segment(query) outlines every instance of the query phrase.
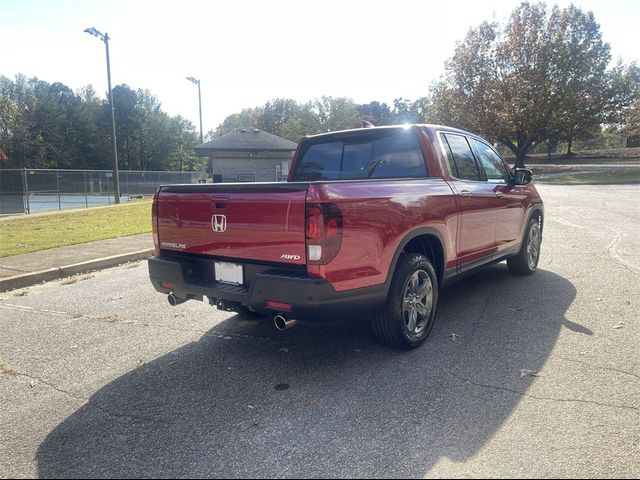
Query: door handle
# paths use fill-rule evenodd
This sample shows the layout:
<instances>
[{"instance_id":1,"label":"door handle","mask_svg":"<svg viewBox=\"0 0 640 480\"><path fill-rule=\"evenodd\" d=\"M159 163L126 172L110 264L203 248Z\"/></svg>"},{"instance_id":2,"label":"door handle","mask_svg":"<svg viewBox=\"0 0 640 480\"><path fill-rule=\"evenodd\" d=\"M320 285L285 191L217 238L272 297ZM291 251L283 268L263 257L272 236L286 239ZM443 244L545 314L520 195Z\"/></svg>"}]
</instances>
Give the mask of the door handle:
<instances>
[{"instance_id":1,"label":"door handle","mask_svg":"<svg viewBox=\"0 0 640 480\"><path fill-rule=\"evenodd\" d=\"M472 195L473 194L469 191L467 190L463 190L461 191L460 192L460 196L465 197L471 197Z\"/></svg>"},{"instance_id":2,"label":"door handle","mask_svg":"<svg viewBox=\"0 0 640 480\"><path fill-rule=\"evenodd\" d=\"M499 192L495 192L495 196L498 198L503 198L504 194L503 193L498 191Z\"/></svg>"}]
</instances>

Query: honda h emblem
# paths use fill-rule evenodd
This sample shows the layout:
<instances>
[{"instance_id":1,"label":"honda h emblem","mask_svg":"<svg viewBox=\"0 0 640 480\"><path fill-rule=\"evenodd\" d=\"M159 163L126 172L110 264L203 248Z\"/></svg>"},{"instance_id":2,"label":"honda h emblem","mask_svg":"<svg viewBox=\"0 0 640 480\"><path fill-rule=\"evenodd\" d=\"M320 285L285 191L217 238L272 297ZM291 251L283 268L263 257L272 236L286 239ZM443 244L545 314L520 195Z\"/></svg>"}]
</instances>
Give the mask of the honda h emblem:
<instances>
[{"instance_id":1,"label":"honda h emblem","mask_svg":"<svg viewBox=\"0 0 640 480\"><path fill-rule=\"evenodd\" d=\"M225 215L213 215L211 221L212 230L215 232L221 233L226 231L227 225L227 220Z\"/></svg>"}]
</instances>

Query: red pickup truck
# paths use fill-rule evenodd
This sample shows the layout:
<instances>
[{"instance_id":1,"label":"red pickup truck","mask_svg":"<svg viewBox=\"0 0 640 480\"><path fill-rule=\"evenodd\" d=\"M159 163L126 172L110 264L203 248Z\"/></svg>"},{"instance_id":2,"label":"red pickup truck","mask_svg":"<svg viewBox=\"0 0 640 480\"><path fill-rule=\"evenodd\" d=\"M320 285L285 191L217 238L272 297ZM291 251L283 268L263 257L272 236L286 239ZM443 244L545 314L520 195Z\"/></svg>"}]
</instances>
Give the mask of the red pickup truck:
<instances>
[{"instance_id":1,"label":"red pickup truck","mask_svg":"<svg viewBox=\"0 0 640 480\"><path fill-rule=\"evenodd\" d=\"M155 254L149 261L150 280L157 291L167 295L172 306L190 299L207 300L219 309L273 315L277 328L285 329L300 320L317 321L338 317L371 317L373 329L380 341L398 348L414 348L424 341L433 325L440 288L480 267L506 259L510 272L526 275L534 273L538 263L543 224L543 202L531 182L530 170L510 168L487 141L472 133L444 126L416 125L368 128L322 134L301 139L286 183L251 183L179 185L160 186L154 198L152 219Z\"/></svg>"}]
</instances>

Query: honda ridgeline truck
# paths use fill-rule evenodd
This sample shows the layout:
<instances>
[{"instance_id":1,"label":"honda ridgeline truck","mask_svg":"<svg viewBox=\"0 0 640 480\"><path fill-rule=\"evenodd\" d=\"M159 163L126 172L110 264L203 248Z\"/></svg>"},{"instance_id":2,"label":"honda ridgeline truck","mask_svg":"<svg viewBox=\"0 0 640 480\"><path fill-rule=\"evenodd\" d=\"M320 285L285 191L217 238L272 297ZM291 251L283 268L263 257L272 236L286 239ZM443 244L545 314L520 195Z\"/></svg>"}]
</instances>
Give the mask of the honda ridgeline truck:
<instances>
[{"instance_id":1,"label":"honda ridgeline truck","mask_svg":"<svg viewBox=\"0 0 640 480\"><path fill-rule=\"evenodd\" d=\"M151 282L157 291L167 295L172 306L191 299L207 300L221 310L272 315L278 329L288 328L298 320L313 321L335 318L370 317L378 340L397 348L414 348L423 342L433 326L440 288L477 269L504 259L513 274L529 275L535 272L539 258L544 216L543 203L531 180L530 170L509 168L489 142L472 133L444 126L415 125L366 128L303 137L294 156L287 182L175 185L161 186L154 197L152 215L155 254L148 263Z\"/></svg>"}]
</instances>

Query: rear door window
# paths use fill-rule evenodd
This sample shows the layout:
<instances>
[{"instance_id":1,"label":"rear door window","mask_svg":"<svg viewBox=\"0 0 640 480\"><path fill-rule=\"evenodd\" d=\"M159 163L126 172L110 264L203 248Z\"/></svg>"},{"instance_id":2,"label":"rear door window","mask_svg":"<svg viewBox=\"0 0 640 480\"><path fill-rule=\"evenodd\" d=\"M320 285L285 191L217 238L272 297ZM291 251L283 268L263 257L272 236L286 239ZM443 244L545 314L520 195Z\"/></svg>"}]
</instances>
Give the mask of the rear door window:
<instances>
[{"instance_id":1,"label":"rear door window","mask_svg":"<svg viewBox=\"0 0 640 480\"><path fill-rule=\"evenodd\" d=\"M459 135L446 133L444 137L450 149L452 163L450 163L452 170L452 175L458 179L472 181L481 181L481 176L472 151L470 146L467 141L466 137Z\"/></svg>"},{"instance_id":2,"label":"rear door window","mask_svg":"<svg viewBox=\"0 0 640 480\"><path fill-rule=\"evenodd\" d=\"M427 173L424 159L417 135L413 130L385 130L370 132L356 132L353 136L343 135L328 138L325 142L312 144L301 152L301 158L297 165L292 178L298 181L363 179L370 178L402 178L425 177Z\"/></svg>"}]
</instances>

